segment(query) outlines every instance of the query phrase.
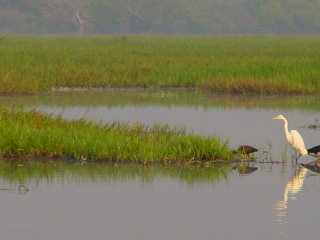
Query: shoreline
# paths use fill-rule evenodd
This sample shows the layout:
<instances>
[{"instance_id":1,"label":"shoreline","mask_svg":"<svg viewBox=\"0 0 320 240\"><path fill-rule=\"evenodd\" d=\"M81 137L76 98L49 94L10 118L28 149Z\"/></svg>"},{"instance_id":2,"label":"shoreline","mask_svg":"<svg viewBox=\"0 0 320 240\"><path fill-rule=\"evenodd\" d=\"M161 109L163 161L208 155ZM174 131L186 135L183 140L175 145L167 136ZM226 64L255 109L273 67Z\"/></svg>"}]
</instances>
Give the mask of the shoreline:
<instances>
[{"instance_id":1,"label":"shoreline","mask_svg":"<svg viewBox=\"0 0 320 240\"><path fill-rule=\"evenodd\" d=\"M235 92L219 90L215 90L203 88L189 87L141 87L136 87L58 87L56 88L54 87L50 90L41 91L32 93L24 92L0 92L0 97L3 96L39 96L52 94L57 93L69 93L92 92L96 92L113 91L111 90L120 91L127 91L125 90L132 91L137 90L141 91L145 90L146 91L162 91L160 90L167 91L198 91L206 93L211 93L214 95L239 96L296 96L300 97L316 96L320 96L320 92L308 93L289 92L285 93L263 92L265 93L251 92Z\"/></svg>"}]
</instances>

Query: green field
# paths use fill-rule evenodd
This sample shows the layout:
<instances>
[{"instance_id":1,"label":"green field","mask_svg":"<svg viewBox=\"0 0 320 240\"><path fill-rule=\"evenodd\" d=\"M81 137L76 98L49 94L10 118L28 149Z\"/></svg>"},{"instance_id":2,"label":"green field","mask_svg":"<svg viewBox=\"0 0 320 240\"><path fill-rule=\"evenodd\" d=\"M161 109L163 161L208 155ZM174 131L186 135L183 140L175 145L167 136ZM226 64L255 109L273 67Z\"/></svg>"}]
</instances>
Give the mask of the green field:
<instances>
[{"instance_id":1,"label":"green field","mask_svg":"<svg viewBox=\"0 0 320 240\"><path fill-rule=\"evenodd\" d=\"M165 36L38 36L3 36L0 41L0 93L33 93L50 91L54 88L75 87L180 87L206 89L217 91L244 93L297 93L302 94L319 93L320 81L320 37L316 36L201 36L187 37Z\"/></svg>"},{"instance_id":2,"label":"green field","mask_svg":"<svg viewBox=\"0 0 320 240\"><path fill-rule=\"evenodd\" d=\"M209 161L228 161L232 158L227 142L223 142L214 137L206 137L188 134L183 129L171 128L167 126L160 126L156 125L149 127L139 124L122 124L116 123L104 124L81 120L70 121L64 120L59 117L53 117L34 111L27 112L14 110L0 109L0 156L14 158L18 157L31 158L37 157L47 159L77 159L82 161L101 160L120 162L157 163L157 162L166 163L191 163Z\"/></svg>"}]
</instances>

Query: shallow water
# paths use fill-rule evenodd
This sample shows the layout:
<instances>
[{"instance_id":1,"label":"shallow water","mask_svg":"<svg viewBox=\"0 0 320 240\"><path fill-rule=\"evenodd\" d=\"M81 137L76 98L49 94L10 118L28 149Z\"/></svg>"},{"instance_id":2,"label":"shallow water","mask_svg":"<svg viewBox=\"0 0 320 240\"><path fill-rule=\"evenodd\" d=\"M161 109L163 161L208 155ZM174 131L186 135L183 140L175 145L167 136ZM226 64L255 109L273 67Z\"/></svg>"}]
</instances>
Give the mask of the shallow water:
<instances>
[{"instance_id":1,"label":"shallow water","mask_svg":"<svg viewBox=\"0 0 320 240\"><path fill-rule=\"evenodd\" d=\"M1 103L6 106L22 106L27 109L35 108L71 119L83 117L99 121L119 121L128 122L139 121L147 124L160 123L183 126L194 133L219 136L223 139L228 139L230 145L235 147L241 144L248 144L258 147L257 162L243 167L227 166L188 167L124 165L95 163L31 162L0 162L0 194L2 199L0 229L4 239L139 239L310 239L318 237L317 226L320 219L320 213L317 209L320 195L320 174L295 165L291 161L292 152L286 145L283 133L283 122L270 118L280 113L289 119L289 128L295 128L303 135L307 146L320 145L320 130L313 130L306 127L320 120L319 97L289 97L227 96L193 91L135 90L111 90L95 92L58 93L46 96L0 97ZM283 161L287 164L260 163L260 161ZM25 185L30 191L22 192L18 190L20 184ZM301 159L302 164L315 160L308 156Z\"/></svg>"},{"instance_id":2,"label":"shallow water","mask_svg":"<svg viewBox=\"0 0 320 240\"><path fill-rule=\"evenodd\" d=\"M312 239L318 235L317 226L320 218L318 208L320 185L320 176L304 168L296 170L281 164L254 164L257 170L249 174L240 174L237 169L233 170L229 167L222 167L218 173L212 167L194 168L153 166L149 167L139 166L119 166L104 164L86 164L68 163L66 167L61 163L46 163L46 168L32 165L11 162L11 168L13 164L20 165L15 171L3 164L0 179L1 187L12 190L0 190L2 202L0 209L1 214L0 229L4 239L86 239L90 238L107 239L268 239ZM28 187L29 191L20 194L17 188L20 183ZM5 173L11 169L12 175Z\"/></svg>"},{"instance_id":3,"label":"shallow water","mask_svg":"<svg viewBox=\"0 0 320 240\"><path fill-rule=\"evenodd\" d=\"M236 147L244 144L254 146L260 150L260 158L266 158L264 151L268 151L268 157L272 156L275 161L282 160L285 151L290 159L293 153L287 145L284 136L282 120L270 120L275 115L282 114L289 119L289 129L296 129L303 135L306 147L312 147L320 144L320 129L311 129L307 127L313 124L320 124L320 97L310 96L299 97L295 96L288 97L272 96L248 96L213 94L209 92L202 92L186 90L157 90L129 89L125 90L117 89L110 90L85 92L64 92L47 95L14 97L2 97L1 103L6 106L14 105L16 107L22 106L27 109L35 108L42 111L53 114L59 114L66 119L75 119L84 118L97 121L139 122L151 125L155 123L168 124L172 126L182 126L196 134L213 135L229 141L231 147ZM307 162L313 158L306 158Z\"/></svg>"}]
</instances>

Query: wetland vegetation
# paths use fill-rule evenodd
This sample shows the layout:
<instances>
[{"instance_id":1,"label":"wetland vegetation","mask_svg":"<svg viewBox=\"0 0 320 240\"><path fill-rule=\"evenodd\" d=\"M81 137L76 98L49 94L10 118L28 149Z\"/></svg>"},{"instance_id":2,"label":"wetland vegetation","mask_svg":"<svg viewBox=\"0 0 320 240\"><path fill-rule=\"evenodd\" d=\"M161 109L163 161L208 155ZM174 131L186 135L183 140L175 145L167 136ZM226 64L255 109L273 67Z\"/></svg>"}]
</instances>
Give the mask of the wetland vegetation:
<instances>
[{"instance_id":1,"label":"wetland vegetation","mask_svg":"<svg viewBox=\"0 0 320 240\"><path fill-rule=\"evenodd\" d=\"M302 94L319 93L320 57L320 38L316 36L196 36L190 37L164 36L65 36L43 36L39 37L31 36L5 36L0 43L0 93L23 93L50 92L53 88L74 87L86 88L91 87L101 88L112 87L177 87L206 89L234 93L283 93L287 94L296 93Z\"/></svg>"},{"instance_id":2,"label":"wetland vegetation","mask_svg":"<svg viewBox=\"0 0 320 240\"><path fill-rule=\"evenodd\" d=\"M26 104L22 93L33 94L34 105L38 104L38 99L47 94L44 105L50 105L54 103L52 92L61 92L58 99L65 105L72 105L78 103L93 105L102 101L109 105L124 105L132 103L145 105L152 104L210 106L227 107L276 107L294 108L298 105L318 111L318 105L314 104L318 96L286 100L282 98L271 96L268 101L258 95L247 98L245 103L240 98L229 100L227 95L212 94L212 91L230 93L278 93L319 94L320 38L315 36L166 36L58 36L4 36L0 42L0 93L11 95L7 98L2 96L1 106ZM27 156L31 157L138 162L178 162L227 161L232 158L228 143L216 137L206 137L188 133L183 129L160 125L148 126L140 124L111 122L103 123L84 120L65 120L60 117L46 115L36 111L8 110L0 108L0 154L5 157L16 157ZM96 89L113 88L103 94L88 91L74 95L68 91L75 88L84 89ZM174 91L162 91L161 88L184 88L186 94L180 92L177 98ZM145 94L138 97L134 94L137 88L151 88ZM127 89L124 94L117 92L118 88L136 88L131 91ZM196 94L205 89L211 94ZM63 99L63 91L67 91L68 98ZM13 98L10 93L18 93L19 97Z\"/></svg>"},{"instance_id":3,"label":"wetland vegetation","mask_svg":"<svg viewBox=\"0 0 320 240\"><path fill-rule=\"evenodd\" d=\"M73 159L78 159L83 161L92 160L106 160L111 161L149 163L160 162L167 163L172 162L179 163L190 163L208 161L227 161L231 159L231 153L228 147L228 144L215 137L206 137L197 135L187 134L184 129L155 125L150 127L139 124L128 124L115 122L106 124L89 121L83 119L71 121L65 120L59 117L49 116L36 111L31 111L27 112L14 110L0 109L0 154L4 157L29 157Z\"/></svg>"}]
</instances>

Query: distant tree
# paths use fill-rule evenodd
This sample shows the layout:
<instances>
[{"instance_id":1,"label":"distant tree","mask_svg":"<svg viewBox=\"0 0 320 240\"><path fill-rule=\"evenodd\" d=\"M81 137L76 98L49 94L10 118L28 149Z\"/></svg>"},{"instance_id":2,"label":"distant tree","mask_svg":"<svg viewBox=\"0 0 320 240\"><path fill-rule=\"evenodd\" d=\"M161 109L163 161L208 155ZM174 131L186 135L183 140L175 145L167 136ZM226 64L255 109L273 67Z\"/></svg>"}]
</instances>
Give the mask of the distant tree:
<instances>
[{"instance_id":1,"label":"distant tree","mask_svg":"<svg viewBox=\"0 0 320 240\"><path fill-rule=\"evenodd\" d=\"M166 34L253 34L258 33L283 34L304 34L320 32L320 0L200 0L0 0L0 33L96 33L129 34L133 33Z\"/></svg>"}]
</instances>

